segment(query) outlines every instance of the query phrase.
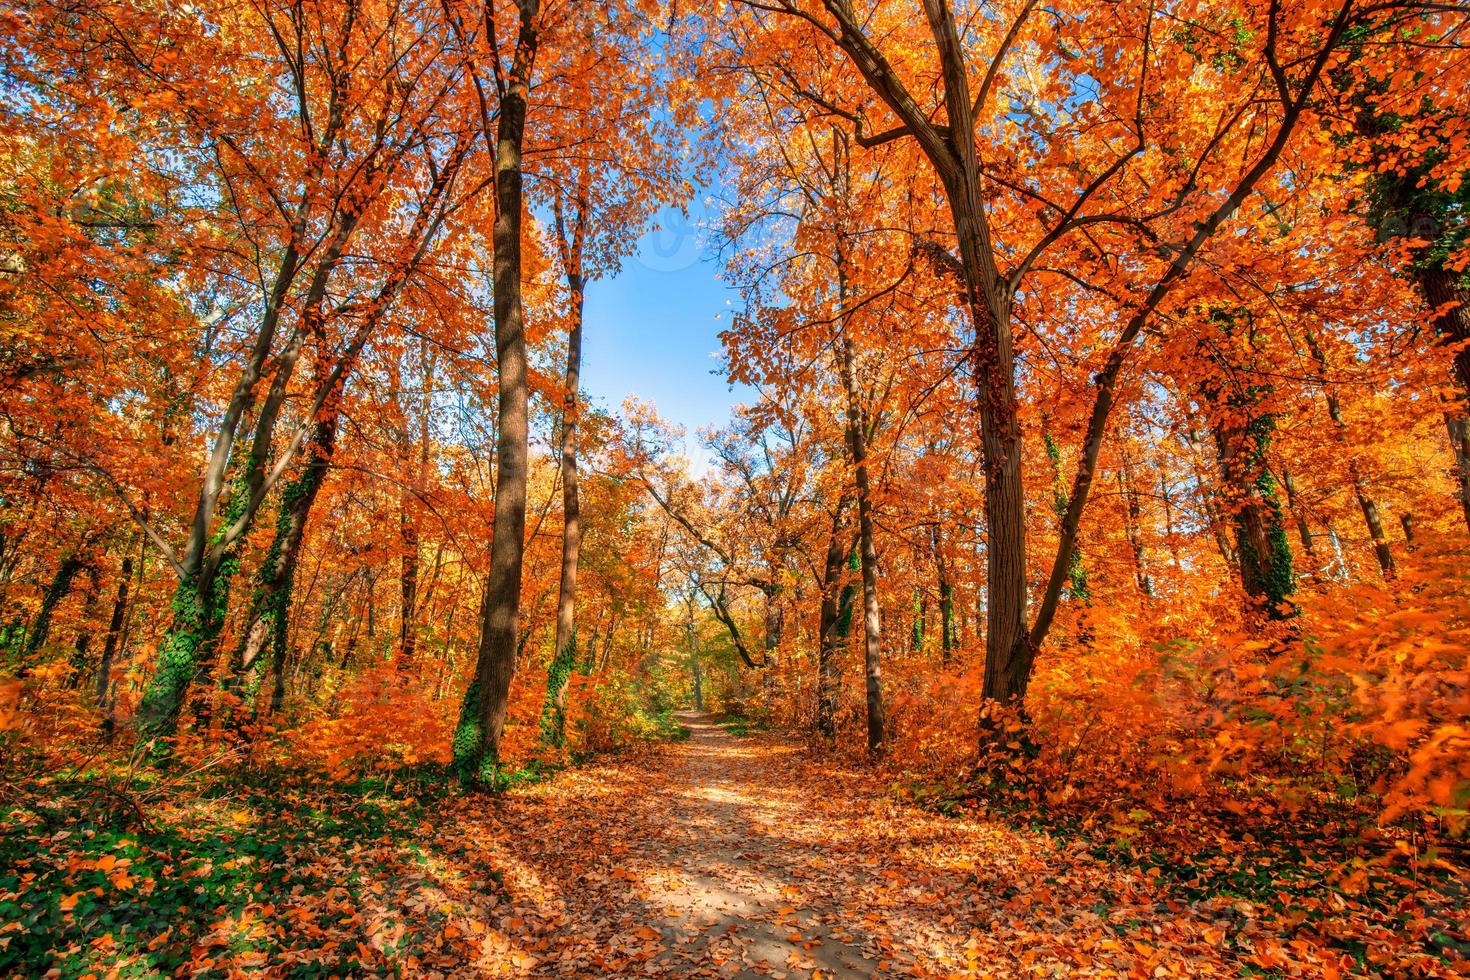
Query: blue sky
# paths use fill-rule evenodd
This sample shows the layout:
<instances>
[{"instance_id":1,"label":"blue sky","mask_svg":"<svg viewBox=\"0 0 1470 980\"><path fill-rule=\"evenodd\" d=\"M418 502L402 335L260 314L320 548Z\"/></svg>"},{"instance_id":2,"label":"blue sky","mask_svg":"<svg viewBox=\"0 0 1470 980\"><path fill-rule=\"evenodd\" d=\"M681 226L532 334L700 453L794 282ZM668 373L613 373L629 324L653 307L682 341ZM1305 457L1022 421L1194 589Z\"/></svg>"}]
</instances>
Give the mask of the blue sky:
<instances>
[{"instance_id":1,"label":"blue sky","mask_svg":"<svg viewBox=\"0 0 1470 980\"><path fill-rule=\"evenodd\" d=\"M703 454L697 450L696 428L727 422L732 405L749 399L750 391L727 385L720 362L718 333L727 326L738 295L718 279L718 267L706 246L698 199L687 219L671 208L659 214L659 229L642 236L635 254L625 261L617 276L589 283L586 295L582 380L584 389L600 407L616 411L629 394L654 404L664 419L687 428L686 452L697 470L702 470Z\"/></svg>"}]
</instances>

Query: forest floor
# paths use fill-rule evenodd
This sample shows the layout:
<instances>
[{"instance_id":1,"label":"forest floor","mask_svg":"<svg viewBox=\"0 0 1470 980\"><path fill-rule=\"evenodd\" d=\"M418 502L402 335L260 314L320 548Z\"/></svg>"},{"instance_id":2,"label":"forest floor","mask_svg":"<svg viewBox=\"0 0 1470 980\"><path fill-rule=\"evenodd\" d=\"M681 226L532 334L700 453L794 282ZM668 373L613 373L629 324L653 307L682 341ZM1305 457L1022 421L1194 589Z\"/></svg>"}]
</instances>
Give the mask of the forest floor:
<instances>
[{"instance_id":1,"label":"forest floor","mask_svg":"<svg viewBox=\"0 0 1470 980\"><path fill-rule=\"evenodd\" d=\"M651 759L586 767L511 796L465 830L518 845L496 856L515 907L497 919L505 931L479 964L488 971L578 976L810 977L1147 976L1336 975L1345 958L1275 934L1260 922L1265 910L1226 894L1190 903L1173 896L1159 874L1092 859L1085 845L987 820L949 817L899 804L866 774L814 761L801 745L776 735L735 736L705 716L682 715L692 738Z\"/></svg>"},{"instance_id":2,"label":"forest floor","mask_svg":"<svg viewBox=\"0 0 1470 980\"><path fill-rule=\"evenodd\" d=\"M949 816L901 803L876 770L847 767L784 735L739 732L703 715L682 715L690 738L580 765L493 798L389 781L350 786L265 779L117 790L116 784L40 775L7 784L0 831L0 975L109 976L511 976L732 978L1162 976L1455 976L1440 944L1461 933L1463 890L1435 891L1429 900L1345 895L1317 881L1269 899L1232 887L1184 888L1191 875L1103 855L1085 838L973 813ZM1253 871L1276 889L1295 868L1267 863Z\"/></svg>"}]
</instances>

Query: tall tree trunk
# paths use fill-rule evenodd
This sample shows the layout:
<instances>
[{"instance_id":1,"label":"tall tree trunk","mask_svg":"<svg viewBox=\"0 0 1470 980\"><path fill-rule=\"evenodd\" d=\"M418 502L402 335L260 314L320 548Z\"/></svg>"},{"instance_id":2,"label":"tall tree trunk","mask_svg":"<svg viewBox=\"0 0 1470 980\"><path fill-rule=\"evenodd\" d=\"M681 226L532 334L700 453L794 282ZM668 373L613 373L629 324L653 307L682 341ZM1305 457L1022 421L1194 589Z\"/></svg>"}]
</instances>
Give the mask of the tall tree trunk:
<instances>
[{"instance_id":1,"label":"tall tree trunk","mask_svg":"<svg viewBox=\"0 0 1470 980\"><path fill-rule=\"evenodd\" d=\"M561 746L564 736L567 683L577 655L576 622L576 594L581 536L579 478L577 460L580 407L580 365L582 353L585 283L581 270L585 225L588 218L584 176L579 192L570 240L566 229L559 200L556 211L557 236L570 295L568 344L562 396L560 464L564 515L554 655L548 673L545 709L543 713L543 737L550 745Z\"/></svg>"},{"instance_id":2,"label":"tall tree trunk","mask_svg":"<svg viewBox=\"0 0 1470 980\"><path fill-rule=\"evenodd\" d=\"M964 47L949 3L925 2L925 13L938 48L949 128L946 135L931 130L919 138L944 187L955 229L966 302L974 332L972 356L977 389L985 490L987 588L985 626L986 657L982 693L983 699L1014 703L1024 700L1036 651L1028 627L1027 602L1025 496L1022 467L1022 443L1015 379L1011 289L997 266L984 200ZM917 130L918 119L906 117L905 122Z\"/></svg>"},{"instance_id":3,"label":"tall tree trunk","mask_svg":"<svg viewBox=\"0 0 1470 980\"><path fill-rule=\"evenodd\" d=\"M1158 496L1161 503L1164 525L1164 539L1169 550L1171 563L1176 572L1181 566L1174 514L1174 497L1166 465L1162 458L1162 454L1158 454L1155 463L1159 486Z\"/></svg>"},{"instance_id":4,"label":"tall tree trunk","mask_svg":"<svg viewBox=\"0 0 1470 980\"><path fill-rule=\"evenodd\" d=\"M972 89L967 44L948 0L925 0L923 6L939 71L924 98L916 98L868 30L867 19L845 0L826 0L820 5L826 17L794 4L753 4L813 22L847 55L873 95L899 119L900 127L865 137L859 124L855 140L869 147L907 136L917 144L943 185L959 249L959 267L974 333L973 358L978 393L987 521L986 658L983 698L1011 702L1024 699L1036 652L1051 626L1113 405L1116 384L1134 343L1156 310L1185 277L1200 250L1234 214L1276 164L1351 21L1352 4L1344 4L1332 18L1313 55L1304 57L1295 87L1279 78L1280 121L1257 157L1209 215L1194 223L1194 231L1126 322L1095 381L1095 395L1069 507L1034 625L1027 626L1026 528L1021 435L1016 394L1012 313L1016 289L1031 264L1051 243L1075 227L1072 222L1093 191L1103 187L1112 173L1105 172L1014 270L1000 271L990 228L977 143L976 115L988 107L995 71L985 73L977 91ZM923 103L936 88L942 97L944 123ZM1014 39L1031 8L1029 4L1002 43L1002 52ZM1273 6L1269 26L1274 34L1280 22Z\"/></svg>"},{"instance_id":5,"label":"tall tree trunk","mask_svg":"<svg viewBox=\"0 0 1470 980\"><path fill-rule=\"evenodd\" d=\"M608 627L602 638L602 648L598 658L596 671L599 675L606 669L610 660L613 645L620 617L615 612L611 617Z\"/></svg>"},{"instance_id":6,"label":"tall tree trunk","mask_svg":"<svg viewBox=\"0 0 1470 980\"><path fill-rule=\"evenodd\" d=\"M237 456L241 421L257 401L257 391L272 349L280 318L293 285L302 268L299 244L303 240L310 209L309 198L304 194L297 208L291 237L282 254L271 290L265 301L260 327L212 443L170 607L171 622L158 649L156 666L137 709L136 725L143 738L151 739L173 735L189 688L198 674L211 671L214 643L223 619L222 602L228 602L229 553L219 554L214 547L221 543L215 520L221 496L225 494L231 460ZM246 496L238 480L225 505L222 524L227 529L245 514ZM256 430L262 435L274 412L261 414ZM217 591L215 578L222 569L226 575L221 589Z\"/></svg>"},{"instance_id":7,"label":"tall tree trunk","mask_svg":"<svg viewBox=\"0 0 1470 980\"><path fill-rule=\"evenodd\" d=\"M1376 503L1366 492L1362 479L1355 476L1353 481L1355 494L1367 526L1381 574L1386 579L1393 579L1396 575L1396 567Z\"/></svg>"},{"instance_id":8,"label":"tall tree trunk","mask_svg":"<svg viewBox=\"0 0 1470 980\"><path fill-rule=\"evenodd\" d=\"M1329 416L1334 426L1335 435L1339 448L1346 454L1349 477L1357 501L1363 514L1381 574L1386 579L1395 578L1396 569L1389 544L1384 531L1376 502L1370 496L1357 459L1351 453L1346 440L1346 425L1341 408L1340 400L1334 388L1329 383L1326 387L1325 398ZM1314 333L1308 328L1305 335L1310 351L1324 373L1328 367L1326 356Z\"/></svg>"},{"instance_id":9,"label":"tall tree trunk","mask_svg":"<svg viewBox=\"0 0 1470 980\"><path fill-rule=\"evenodd\" d=\"M287 583L281 614L273 618L270 624L270 640L272 659L271 669L272 685L267 713L274 718L283 710L287 692L287 667L291 650L290 637L291 633L289 609L291 586L294 576L295 566L293 561L291 573Z\"/></svg>"},{"instance_id":10,"label":"tall tree trunk","mask_svg":"<svg viewBox=\"0 0 1470 980\"><path fill-rule=\"evenodd\" d=\"M1333 553L1333 560L1332 577L1339 582L1346 582L1350 576L1340 538L1329 518L1325 523Z\"/></svg>"},{"instance_id":11,"label":"tall tree trunk","mask_svg":"<svg viewBox=\"0 0 1470 980\"><path fill-rule=\"evenodd\" d=\"M1063 477L1060 448L1043 419L1043 443L1052 471L1052 489L1053 509L1058 522L1064 521L1069 505L1069 492ZM1080 601L1085 605L1091 597L1081 546L1072 549L1069 561L1068 576L1068 587L1071 597ZM1087 642L1085 630L1083 640Z\"/></svg>"},{"instance_id":12,"label":"tall tree trunk","mask_svg":"<svg viewBox=\"0 0 1470 980\"><path fill-rule=\"evenodd\" d=\"M1090 605L1091 593L1081 546L1072 547L1068 561L1068 590L1071 598L1080 605L1077 626L1077 640L1083 648L1091 647L1093 636L1090 621ZM1043 443L1052 471L1052 487L1053 509L1058 522L1059 532L1063 530L1070 502L1068 486L1063 480L1060 449L1049 429L1047 421L1043 418Z\"/></svg>"},{"instance_id":13,"label":"tall tree trunk","mask_svg":"<svg viewBox=\"0 0 1470 980\"><path fill-rule=\"evenodd\" d=\"M819 616L817 678L817 729L825 738L834 738L836 733L836 715L839 675L837 660L842 597L848 591L841 586L846 557L853 551L843 528L847 497L839 499L833 518L824 562Z\"/></svg>"},{"instance_id":14,"label":"tall tree trunk","mask_svg":"<svg viewBox=\"0 0 1470 980\"><path fill-rule=\"evenodd\" d=\"M72 590L76 576L88 566L90 560L86 552L90 546L90 540L63 555L50 582L43 594L41 603L27 631L17 676L26 678L37 665L36 661L48 640L55 609Z\"/></svg>"},{"instance_id":15,"label":"tall tree trunk","mask_svg":"<svg viewBox=\"0 0 1470 980\"><path fill-rule=\"evenodd\" d=\"M940 521L935 521L931 528L931 541L935 560L941 631L941 658L944 665L948 666L952 660L957 641L957 625L954 612L953 584L951 580L943 546Z\"/></svg>"},{"instance_id":16,"label":"tall tree trunk","mask_svg":"<svg viewBox=\"0 0 1470 980\"><path fill-rule=\"evenodd\" d=\"M492 237L494 251L493 312L499 387L496 454L496 485L490 563L481 611L481 631L475 676L467 692L453 741L454 769L465 784L493 784L498 768L500 746L518 642L528 474L528 397L527 354L522 315L522 234L523 200L522 147L531 77L538 40L538 0L518 0L519 23L514 57L499 102L494 152L496 209Z\"/></svg>"},{"instance_id":17,"label":"tall tree trunk","mask_svg":"<svg viewBox=\"0 0 1470 980\"><path fill-rule=\"evenodd\" d=\"M762 590L763 600L763 619L764 623L763 646L764 666L772 668L775 664L775 653L781 642L784 632L784 612L780 603L781 591L779 585L774 584ZM773 583L778 570L770 569ZM773 672L767 671L768 682Z\"/></svg>"},{"instance_id":18,"label":"tall tree trunk","mask_svg":"<svg viewBox=\"0 0 1470 980\"><path fill-rule=\"evenodd\" d=\"M974 357L984 466L987 576L985 628L986 657L981 697L1007 704L1024 700L1036 652L1029 639L1027 616L1025 493L1022 469L1022 446L1015 385L1009 301L991 303L976 281L970 288L970 306L976 334ZM962 251L978 252L974 215L978 213L978 188L969 188L975 202L967 215L955 208ZM978 257L965 261L971 269L979 265ZM993 264L986 247L985 256Z\"/></svg>"},{"instance_id":19,"label":"tall tree trunk","mask_svg":"<svg viewBox=\"0 0 1470 980\"><path fill-rule=\"evenodd\" d=\"M121 563L117 589L104 643L95 686L96 701L99 706L108 705L111 688L111 674L118 651L127 609L133 569L132 556L125 556Z\"/></svg>"},{"instance_id":20,"label":"tall tree trunk","mask_svg":"<svg viewBox=\"0 0 1470 980\"><path fill-rule=\"evenodd\" d=\"M1078 643L1083 646L1092 646L1092 630L1089 613L1092 602L1092 588L1088 584L1088 570L1082 560L1082 547L1076 545L1067 561L1067 590L1072 598L1080 605L1078 617ZM1047 451L1047 459L1051 464L1051 507L1057 516L1058 530L1065 525L1070 499L1068 490L1061 473L1061 451L1044 416L1042 420L1042 443ZM1133 541L1133 535L1129 532L1129 541Z\"/></svg>"},{"instance_id":21,"label":"tall tree trunk","mask_svg":"<svg viewBox=\"0 0 1470 980\"><path fill-rule=\"evenodd\" d=\"M1415 277L1432 313L1432 324L1441 342L1456 348L1452 361L1451 374L1458 383L1460 400L1445 416L1455 462L1460 504L1468 527L1470 527L1470 407L1465 403L1470 394L1470 292L1464 274L1444 267L1442 262L1423 260L1416 267Z\"/></svg>"},{"instance_id":22,"label":"tall tree trunk","mask_svg":"<svg viewBox=\"0 0 1470 980\"><path fill-rule=\"evenodd\" d=\"M403 550L400 590L400 634L398 671L406 672L412 667L417 650L417 612L421 604L419 583L421 559L420 538L414 509L415 493L401 494L400 528ZM411 476L416 494L424 494L427 485L431 456L431 435L430 420L434 382L435 361L426 338L420 345L420 360L423 385L418 408L418 428L416 472ZM409 431L405 420L404 432Z\"/></svg>"},{"instance_id":23,"label":"tall tree trunk","mask_svg":"<svg viewBox=\"0 0 1470 980\"><path fill-rule=\"evenodd\" d=\"M146 737L171 736L192 686L196 727L207 731L211 719L219 635L223 627L245 535L269 488L267 475L276 427L289 393L290 382L307 337L319 332L322 306L331 277L363 212L350 207L340 211L300 304L307 313L288 335L283 347L272 357L274 375L256 414L252 435L248 439L238 426L245 413L256 404L256 392L290 289L290 282L301 269L296 249L305 231L309 196L303 196L292 238L264 315L266 322L235 392L212 450L172 606L173 618L159 652L158 663L138 709L138 726ZM244 462L239 465L222 508L218 505L232 465L244 453ZM318 387L318 397L327 398L330 389ZM343 355L342 365L356 354Z\"/></svg>"},{"instance_id":24,"label":"tall tree trunk","mask_svg":"<svg viewBox=\"0 0 1470 980\"><path fill-rule=\"evenodd\" d=\"M433 617L437 586L440 584L444 558L445 542L442 540L437 543L428 582L418 599L418 606L422 611L424 617Z\"/></svg>"},{"instance_id":25,"label":"tall tree trunk","mask_svg":"<svg viewBox=\"0 0 1470 980\"><path fill-rule=\"evenodd\" d=\"M1287 497L1287 503L1296 525L1299 539L1301 542L1304 555L1315 564L1316 560L1315 545L1305 509L1301 503L1299 494L1290 470L1282 468L1282 481Z\"/></svg>"},{"instance_id":26,"label":"tall tree trunk","mask_svg":"<svg viewBox=\"0 0 1470 980\"><path fill-rule=\"evenodd\" d=\"M1444 412L1448 436L1454 463L1455 477L1457 484L1459 501L1467 526L1470 527L1470 419L1465 416L1461 407L1457 406L1454 410Z\"/></svg>"},{"instance_id":27,"label":"tall tree trunk","mask_svg":"<svg viewBox=\"0 0 1470 980\"><path fill-rule=\"evenodd\" d=\"M1012 326L1013 289L997 265L985 206L965 48L950 3L926 0L924 8L938 57L947 124L941 129L918 106L847 3L823 4L841 27L834 37L872 89L897 113L931 164L945 190L959 249L958 271L974 333L972 364L976 380L984 474L987 530L986 655L982 698L1010 702L1024 699L1035 654L1027 619L1025 492L1022 476L1022 445L1016 389ZM1039 634L1050 624L1038 620Z\"/></svg>"},{"instance_id":28,"label":"tall tree trunk","mask_svg":"<svg viewBox=\"0 0 1470 980\"><path fill-rule=\"evenodd\" d=\"M1242 587L1254 606L1274 621L1292 620L1297 611L1292 599L1296 584L1291 553L1284 526L1284 515L1266 459L1275 417L1254 407L1261 393L1251 392L1226 399L1213 425L1228 507L1233 519ZM1221 403L1220 391L1213 388L1205 396Z\"/></svg>"},{"instance_id":29,"label":"tall tree trunk","mask_svg":"<svg viewBox=\"0 0 1470 980\"><path fill-rule=\"evenodd\" d=\"M1147 570L1146 551L1142 536L1141 523L1142 512L1138 494L1135 488L1132 463L1125 450L1121 456L1121 464L1118 474L1119 485L1125 501L1125 533L1128 539L1133 560L1136 584L1140 594L1147 597L1153 597L1153 582Z\"/></svg>"},{"instance_id":30,"label":"tall tree trunk","mask_svg":"<svg viewBox=\"0 0 1470 980\"><path fill-rule=\"evenodd\" d=\"M338 670L346 670L351 664L357 645L359 632L355 621L349 631L347 640L343 647L342 655L338 664Z\"/></svg>"},{"instance_id":31,"label":"tall tree trunk","mask_svg":"<svg viewBox=\"0 0 1470 980\"><path fill-rule=\"evenodd\" d=\"M70 690L79 688L86 674L89 648L95 632L96 621L99 611L98 607L100 583L97 565L94 561L85 568L88 578L88 584L83 607L81 624L74 642L71 663L72 670L65 681Z\"/></svg>"},{"instance_id":32,"label":"tall tree trunk","mask_svg":"<svg viewBox=\"0 0 1470 980\"><path fill-rule=\"evenodd\" d=\"M221 624L212 577L196 571L179 580L170 604L170 624L160 646L155 670L145 689L137 711L137 726L144 739L171 736L176 729L186 694L195 677L201 661L212 656L213 644Z\"/></svg>"},{"instance_id":33,"label":"tall tree trunk","mask_svg":"<svg viewBox=\"0 0 1470 980\"><path fill-rule=\"evenodd\" d=\"M1470 391L1470 284L1463 273L1445 267L1442 262L1424 261L1417 266L1415 275L1433 316L1432 322L1437 334L1444 343L1455 348L1451 369L1463 390Z\"/></svg>"},{"instance_id":34,"label":"tall tree trunk","mask_svg":"<svg viewBox=\"0 0 1470 980\"><path fill-rule=\"evenodd\" d=\"M870 752L879 751L885 736L885 716L882 692L881 667L881 626L877 582L877 560L864 415L857 385L853 347L844 322L838 344L847 399L847 440L855 474L864 612L864 659L866 698L867 746ZM845 302L845 288L841 296Z\"/></svg>"},{"instance_id":35,"label":"tall tree trunk","mask_svg":"<svg viewBox=\"0 0 1470 980\"><path fill-rule=\"evenodd\" d=\"M376 638L376 604L377 576L373 574L368 577L365 588L366 608L366 631L369 641Z\"/></svg>"},{"instance_id":36,"label":"tall tree trunk","mask_svg":"<svg viewBox=\"0 0 1470 980\"><path fill-rule=\"evenodd\" d=\"M399 652L397 666L400 671L407 671L411 668L416 652L415 612L418 602L419 540L417 529L409 509L407 495L401 495L400 530L403 552L401 559L400 586L400 619Z\"/></svg>"},{"instance_id":37,"label":"tall tree trunk","mask_svg":"<svg viewBox=\"0 0 1470 980\"><path fill-rule=\"evenodd\" d=\"M272 649L276 683L272 690L273 710L280 705L275 690L281 688L280 698L284 697L283 679L286 638L288 634L291 596L301 549L310 514L332 462L340 418L335 407L316 422L306 452L307 464L282 492L273 539L255 577L251 606L242 636L233 656L227 687L231 694L253 702L263 665L262 656L269 645Z\"/></svg>"},{"instance_id":38,"label":"tall tree trunk","mask_svg":"<svg viewBox=\"0 0 1470 980\"><path fill-rule=\"evenodd\" d=\"M171 735L191 684L200 688L195 701L199 721L207 727L210 698L206 689L215 669L217 641L229 600L231 582L239 566L239 549L270 489L285 470L267 466L274 449L275 428L290 391L290 380L308 335L321 338L321 319L331 279L365 210L359 205L335 209L330 235L319 242L315 268L299 303L305 315L272 358L273 340L282 310L291 306L292 285L303 268L299 247L306 241L313 193L302 197L272 290L264 307L262 325L213 443L186 548L174 568L180 579L172 605L173 620L158 653L157 666L138 708L137 726L145 738ZM444 197L473 143L462 139L435 176L413 219L409 240L418 248L382 285L330 367L320 369L308 417L317 417L340 391L375 326L391 304L437 230ZM226 505L216 519L219 500L234 458L241 419L256 405L256 391L268 359L274 363L274 378L257 414L245 464L240 466ZM284 451L290 456L300 448L307 433L298 430ZM305 181L308 192L315 180Z\"/></svg>"}]
</instances>

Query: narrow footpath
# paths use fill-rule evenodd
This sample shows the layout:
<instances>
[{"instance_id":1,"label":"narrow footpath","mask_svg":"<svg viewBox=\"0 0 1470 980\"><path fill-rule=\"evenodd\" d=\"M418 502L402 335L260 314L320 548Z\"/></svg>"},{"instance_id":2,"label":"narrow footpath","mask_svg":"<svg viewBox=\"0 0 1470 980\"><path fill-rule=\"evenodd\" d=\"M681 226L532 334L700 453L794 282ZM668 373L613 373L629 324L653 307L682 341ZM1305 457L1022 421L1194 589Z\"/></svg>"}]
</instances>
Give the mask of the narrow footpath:
<instances>
[{"instance_id":1,"label":"narrow footpath","mask_svg":"<svg viewBox=\"0 0 1470 980\"><path fill-rule=\"evenodd\" d=\"M484 975L606 977L663 976L750 978L1100 976L1237 976L1240 966L1219 944L1230 923L1228 908L1170 904L1154 880L1090 859L1079 848L992 822L945 817L897 804L866 776L814 762L798 744L774 735L734 736L705 716L689 714L680 719L692 730L689 740L652 755L570 770L548 783L513 792L460 827L465 836L491 842L502 898L487 914L478 967Z\"/></svg>"}]
</instances>

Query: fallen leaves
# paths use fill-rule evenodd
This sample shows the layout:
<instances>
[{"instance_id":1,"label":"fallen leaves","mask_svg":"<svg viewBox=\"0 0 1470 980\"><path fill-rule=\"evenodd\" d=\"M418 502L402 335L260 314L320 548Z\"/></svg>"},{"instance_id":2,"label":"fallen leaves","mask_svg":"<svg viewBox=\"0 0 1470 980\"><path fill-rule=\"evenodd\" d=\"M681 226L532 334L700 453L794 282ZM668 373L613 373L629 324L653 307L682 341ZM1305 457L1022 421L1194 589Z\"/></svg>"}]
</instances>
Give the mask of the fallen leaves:
<instances>
[{"instance_id":1,"label":"fallen leaves","mask_svg":"<svg viewBox=\"0 0 1470 980\"><path fill-rule=\"evenodd\" d=\"M100 976L144 956L201 973L400 972L415 976L831 977L1232 976L1255 970L1287 976L1454 975L1453 947L1415 948L1403 936L1455 935L1448 908L1406 895L1393 909L1377 901L1379 868L1363 864L1354 894L1337 889L1295 892L1290 906L1182 886L1180 875L1095 857L1086 844L971 814L955 818L893 803L876 774L834 768L774 735L736 740L697 725L695 739L662 752L567 770L550 783L516 790L492 804L479 797L443 797L423 810L406 801L294 796L297 802L268 816L251 800L187 827L166 820L159 834L103 835L86 823L38 837L41 823L25 818L34 850L0 886L0 908L17 908L54 889L49 956ZM18 932L0 925L0 965L14 968ZM177 922L177 907L207 910L197 931ZM97 918L113 907L136 910L106 924ZM1291 869L1267 863L1262 870L1278 877Z\"/></svg>"}]
</instances>

